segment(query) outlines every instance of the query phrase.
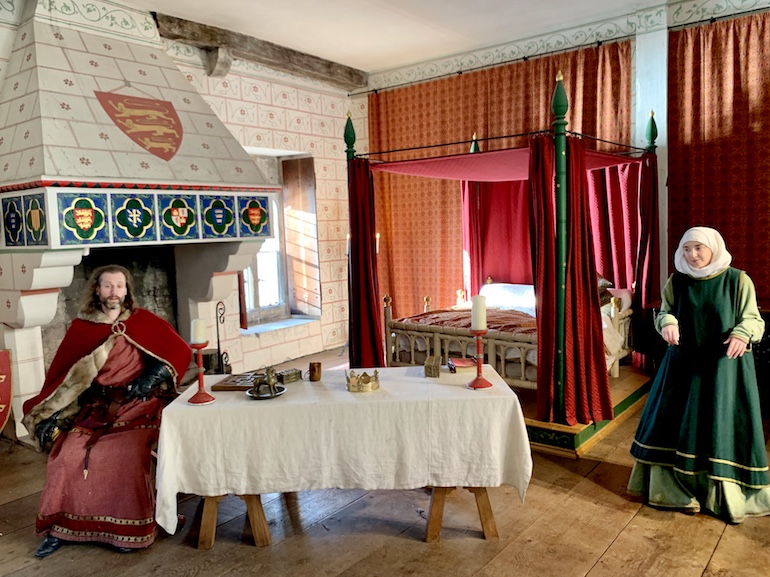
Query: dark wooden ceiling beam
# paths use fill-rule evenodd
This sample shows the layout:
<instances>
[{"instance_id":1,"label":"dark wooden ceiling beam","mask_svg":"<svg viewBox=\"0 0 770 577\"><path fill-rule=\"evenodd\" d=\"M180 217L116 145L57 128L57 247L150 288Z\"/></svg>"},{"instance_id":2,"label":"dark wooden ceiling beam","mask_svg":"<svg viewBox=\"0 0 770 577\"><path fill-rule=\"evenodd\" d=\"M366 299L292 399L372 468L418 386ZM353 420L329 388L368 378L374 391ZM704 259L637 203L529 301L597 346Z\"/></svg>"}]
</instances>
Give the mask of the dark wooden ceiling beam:
<instances>
[{"instance_id":1,"label":"dark wooden ceiling beam","mask_svg":"<svg viewBox=\"0 0 770 577\"><path fill-rule=\"evenodd\" d=\"M232 57L264 65L277 70L313 79L348 90L360 89L367 87L368 73L272 43L234 32L189 21L158 13L155 16L161 38L178 41L203 49L210 52L223 48L230 52Z\"/></svg>"}]
</instances>

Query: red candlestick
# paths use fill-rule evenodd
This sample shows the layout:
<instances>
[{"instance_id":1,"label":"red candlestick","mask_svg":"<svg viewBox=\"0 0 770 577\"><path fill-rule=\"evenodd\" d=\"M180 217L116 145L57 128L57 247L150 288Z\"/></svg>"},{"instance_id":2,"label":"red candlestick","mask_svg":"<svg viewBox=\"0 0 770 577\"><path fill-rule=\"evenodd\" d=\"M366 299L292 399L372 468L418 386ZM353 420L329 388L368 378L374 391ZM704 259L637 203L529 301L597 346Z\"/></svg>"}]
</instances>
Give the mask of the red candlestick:
<instances>
[{"instance_id":1,"label":"red candlestick","mask_svg":"<svg viewBox=\"0 0 770 577\"><path fill-rule=\"evenodd\" d=\"M204 381L202 355L202 350L208 345L208 341L201 343L191 343L191 348L194 349L197 358L198 376L198 390L188 401L188 403L200 405L211 404L217 399L213 396L204 390Z\"/></svg>"},{"instance_id":2,"label":"red candlestick","mask_svg":"<svg viewBox=\"0 0 770 577\"><path fill-rule=\"evenodd\" d=\"M471 330L470 333L476 337L476 351L477 375L471 382L467 384L468 388L476 390L481 389L486 389L492 387L492 383L482 377L483 353L483 347L482 338L487 332L487 330Z\"/></svg>"}]
</instances>

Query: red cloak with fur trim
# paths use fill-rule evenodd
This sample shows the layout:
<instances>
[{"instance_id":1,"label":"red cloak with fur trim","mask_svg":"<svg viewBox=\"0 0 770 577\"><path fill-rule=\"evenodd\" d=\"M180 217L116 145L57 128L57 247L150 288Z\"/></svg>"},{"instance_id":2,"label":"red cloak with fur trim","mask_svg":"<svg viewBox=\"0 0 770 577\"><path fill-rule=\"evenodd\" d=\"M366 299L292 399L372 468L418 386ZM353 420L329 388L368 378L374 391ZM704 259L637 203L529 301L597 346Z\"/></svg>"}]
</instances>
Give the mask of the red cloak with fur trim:
<instances>
[{"instance_id":1,"label":"red cloak with fur trim","mask_svg":"<svg viewBox=\"0 0 770 577\"><path fill-rule=\"evenodd\" d=\"M40 394L26 403L23 422L34 440L37 424L55 414L71 418L70 430L59 435L52 447L48 462L46 484L41 495L40 507L35 526L37 535L46 535L69 541L95 541L123 548L145 548L153 542L158 532L154 517L154 491L151 478L151 448L156 443L163 409L170 397L164 395L130 399L125 396L126 384L145 371L146 355L153 357L168 365L177 386L188 366L192 355L191 348L166 321L143 309L122 312L114 323L101 310L74 320L55 356Z\"/></svg>"},{"instance_id":2,"label":"red cloak with fur trim","mask_svg":"<svg viewBox=\"0 0 770 577\"><path fill-rule=\"evenodd\" d=\"M121 321L125 328L125 337L144 352L164 362L170 369L177 385L187 369L192 357L191 349L169 323L147 310L137 307L127 319ZM72 323L57 351L48 372L41 393L23 403L23 413L27 414L37 405L46 399L60 386L75 363L91 353L108 339L113 333L113 325L76 318Z\"/></svg>"}]
</instances>

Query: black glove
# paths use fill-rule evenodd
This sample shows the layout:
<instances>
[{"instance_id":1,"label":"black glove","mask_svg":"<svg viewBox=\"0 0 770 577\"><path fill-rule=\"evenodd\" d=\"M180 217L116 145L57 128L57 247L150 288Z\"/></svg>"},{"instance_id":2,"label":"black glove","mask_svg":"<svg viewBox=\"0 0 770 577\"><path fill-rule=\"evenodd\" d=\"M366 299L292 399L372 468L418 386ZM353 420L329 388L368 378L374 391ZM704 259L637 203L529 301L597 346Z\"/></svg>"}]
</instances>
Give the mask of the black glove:
<instances>
[{"instance_id":1,"label":"black glove","mask_svg":"<svg viewBox=\"0 0 770 577\"><path fill-rule=\"evenodd\" d=\"M58 425L58 422L60 418L61 411L57 411L50 417L39 422L35 428L35 435L39 442L41 449L46 452L50 451L54 441L59 435L62 432Z\"/></svg>"},{"instance_id":2,"label":"black glove","mask_svg":"<svg viewBox=\"0 0 770 577\"><path fill-rule=\"evenodd\" d=\"M144 373L137 378L128 383L126 398L129 400L137 398L146 398L162 383L172 375L168 367L163 363L154 359L149 361Z\"/></svg>"}]
</instances>

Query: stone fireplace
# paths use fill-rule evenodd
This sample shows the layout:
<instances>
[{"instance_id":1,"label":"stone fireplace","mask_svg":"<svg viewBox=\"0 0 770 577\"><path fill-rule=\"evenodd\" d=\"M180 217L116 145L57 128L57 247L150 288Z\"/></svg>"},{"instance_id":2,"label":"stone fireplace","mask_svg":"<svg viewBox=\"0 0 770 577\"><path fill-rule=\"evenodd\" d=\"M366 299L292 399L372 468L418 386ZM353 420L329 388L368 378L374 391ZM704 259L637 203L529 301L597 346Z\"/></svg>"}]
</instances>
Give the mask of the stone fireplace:
<instances>
[{"instance_id":1,"label":"stone fireplace","mask_svg":"<svg viewBox=\"0 0 770 577\"><path fill-rule=\"evenodd\" d=\"M41 3L29 1L22 12L0 90L0 206L3 215L0 242L0 340L12 353L15 419L21 420L21 403L35 394L43 384L46 351L55 348L64 330L46 329L61 312L59 290L72 284L75 267L88 255L99 255L98 260L120 260L127 252L163 247L168 256L166 275L172 279L178 329L187 338L191 319L207 315L211 304L231 294L236 272L245 267L263 239L273 236L269 198L281 188L270 183L165 52L155 30L142 40L70 27L65 16L55 21Z\"/></svg>"}]
</instances>

